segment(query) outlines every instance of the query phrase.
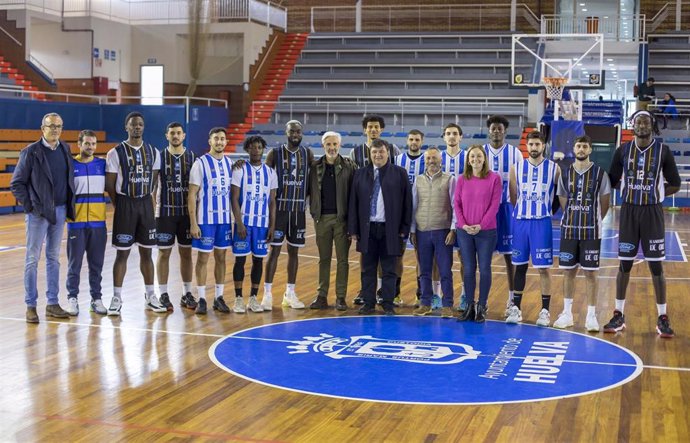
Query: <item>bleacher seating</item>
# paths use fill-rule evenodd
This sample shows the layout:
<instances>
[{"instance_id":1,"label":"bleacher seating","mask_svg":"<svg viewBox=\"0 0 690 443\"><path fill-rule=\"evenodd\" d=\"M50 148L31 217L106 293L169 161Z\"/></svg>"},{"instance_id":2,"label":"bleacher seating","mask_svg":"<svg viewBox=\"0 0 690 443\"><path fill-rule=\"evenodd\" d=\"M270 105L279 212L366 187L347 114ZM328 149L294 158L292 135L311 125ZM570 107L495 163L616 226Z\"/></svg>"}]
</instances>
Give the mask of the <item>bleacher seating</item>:
<instances>
[{"instance_id":1,"label":"bleacher seating","mask_svg":"<svg viewBox=\"0 0 690 443\"><path fill-rule=\"evenodd\" d=\"M18 157L19 153L26 145L35 141L41 137L41 133L39 129L34 130L14 129L0 129L0 157L12 158L13 157ZM79 130L63 130L61 139L70 145L72 154L77 154L79 151L77 145ZM106 135L104 131L95 131L99 142L97 146L96 155L105 155L116 143L108 143L99 141L105 139Z\"/></svg>"},{"instance_id":2,"label":"bleacher seating","mask_svg":"<svg viewBox=\"0 0 690 443\"><path fill-rule=\"evenodd\" d=\"M587 125L601 125L612 126L618 124L623 125L624 121L624 111L622 102L613 100L608 101L586 100L583 103L582 121ZM553 121L554 115L554 109L551 102L545 111L541 121L548 125Z\"/></svg>"},{"instance_id":3,"label":"bleacher seating","mask_svg":"<svg viewBox=\"0 0 690 443\"><path fill-rule=\"evenodd\" d=\"M508 88L511 60L511 34L505 34L378 34L358 33L353 34L311 34L307 41L280 97L271 119L272 123L280 125L293 118L301 119L306 125L333 126L339 129L347 125L358 125L363 113L375 113L383 115L388 122L407 128L422 126L440 126L450 121L457 121L463 126L476 124L477 116L500 113L509 116L516 125L522 125L526 111L528 90ZM524 56L518 53L518 64Z\"/></svg>"},{"instance_id":4,"label":"bleacher seating","mask_svg":"<svg viewBox=\"0 0 690 443\"><path fill-rule=\"evenodd\" d=\"M21 211L23 208L17 206L17 202L9 189L11 177L19 157L19 153L24 147L40 138L41 134L40 130L10 129L0 129L0 214L4 214ZM79 130L64 130L61 135L61 139L69 144L73 155L79 152L77 145ZM96 155L101 156L105 156L110 148L116 144L112 143L99 142L97 146ZM98 140L105 140L106 136L105 132L101 131L96 131Z\"/></svg>"},{"instance_id":5,"label":"bleacher seating","mask_svg":"<svg viewBox=\"0 0 690 443\"><path fill-rule=\"evenodd\" d=\"M311 148L318 157L323 154L321 139L322 134L327 130L333 130L338 132L342 135L341 151L343 155L347 155L352 148L364 142L365 138L362 132L361 125L345 125L336 127L325 128L318 131L305 127L302 144ZM382 134L382 138L389 142L394 144L401 148L405 148L408 131L413 128L421 130L425 135L423 149L432 145L445 149L445 145L441 134L442 126L408 126L386 125L385 130ZM251 132L254 135L260 135L266 140L269 148L280 146L286 139L283 126L271 124L256 125ZM482 144L487 142L488 135L485 128L480 128L476 125L463 127L463 139L460 146L465 148L472 144ZM522 126L510 126L506 138L508 142L517 145L519 142Z\"/></svg>"}]
</instances>

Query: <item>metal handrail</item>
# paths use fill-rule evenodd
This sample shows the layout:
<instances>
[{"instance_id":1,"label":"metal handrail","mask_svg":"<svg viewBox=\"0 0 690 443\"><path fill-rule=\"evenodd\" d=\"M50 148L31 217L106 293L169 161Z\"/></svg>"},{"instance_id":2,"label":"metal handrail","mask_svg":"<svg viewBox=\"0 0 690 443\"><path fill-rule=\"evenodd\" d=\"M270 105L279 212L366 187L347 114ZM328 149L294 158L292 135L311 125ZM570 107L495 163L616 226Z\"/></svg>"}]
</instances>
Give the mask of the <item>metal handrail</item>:
<instances>
[{"instance_id":1,"label":"metal handrail","mask_svg":"<svg viewBox=\"0 0 690 443\"><path fill-rule=\"evenodd\" d=\"M469 14L478 12L481 19L483 10L487 10L494 16L500 9L506 9L511 10L511 3L500 3L490 4L478 3L476 4L448 4L426 5L417 4L403 5L370 5L362 6L361 10L369 13L378 17L383 16L388 17L389 21L389 27L388 31L390 31L390 20L400 15L401 10L416 12L416 16L420 24L428 14L430 10L436 9L449 11L453 9L463 11L465 16ZM313 6L310 10L310 28L312 33L317 32L315 28L315 15L322 11L334 11L333 18L334 25L337 20L336 15L336 11L356 11L356 6L347 6L340 5L336 6ZM534 28L537 32L539 29L539 19L524 2L517 4L531 19L526 19ZM448 17L449 21L451 17L449 13Z\"/></svg>"},{"instance_id":2,"label":"metal handrail","mask_svg":"<svg viewBox=\"0 0 690 443\"><path fill-rule=\"evenodd\" d=\"M117 104L110 101L111 98L120 100L124 99L129 100L139 100L142 98L149 98L151 97L135 96L129 96L113 97L101 95L95 95L71 93L65 93L45 91L33 91L21 90L26 95L40 95L60 97L64 97L66 103L71 98L89 99L100 104ZM162 96L162 100L184 100L188 102L195 101L199 101L206 102L209 106L213 103L218 103L223 105L227 110L228 106L228 101L223 99L217 99L204 97L188 96ZM10 85L0 85L0 91L17 91Z\"/></svg>"},{"instance_id":3,"label":"metal handrail","mask_svg":"<svg viewBox=\"0 0 690 443\"><path fill-rule=\"evenodd\" d=\"M1 26L0 27L0 31L1 31L5 34L19 46L23 46L22 43L13 36L5 29Z\"/></svg>"},{"instance_id":4,"label":"metal handrail","mask_svg":"<svg viewBox=\"0 0 690 443\"><path fill-rule=\"evenodd\" d=\"M29 54L29 61L35 65L42 71L45 76L49 78L51 82L54 82L54 74L42 63L32 54Z\"/></svg>"},{"instance_id":5,"label":"metal handrail","mask_svg":"<svg viewBox=\"0 0 690 443\"><path fill-rule=\"evenodd\" d=\"M296 118L295 114L305 114L309 112L324 112L326 117L326 129L337 125L337 114L344 112L368 113L392 112L401 114L394 117L393 125L400 125L404 130L406 114L441 114L441 120L445 120L446 115L462 113L478 115L478 127L483 130L485 123L485 118L489 115L500 112L505 115L519 117L521 126L526 114L526 107L525 103L505 102L475 102L449 101L445 99L440 99L436 101L405 101L401 100L388 102L384 101L335 101L317 102L255 101L253 105L263 105L273 113L280 112L288 112L291 119ZM252 120L258 120L266 117L257 115L261 110L254 110L247 116ZM289 107L285 111L277 108L285 106Z\"/></svg>"},{"instance_id":6,"label":"metal handrail","mask_svg":"<svg viewBox=\"0 0 690 443\"><path fill-rule=\"evenodd\" d=\"M69 17L96 17L117 22L129 24L157 23L170 24L184 23L188 21L186 0L142 0L134 2L130 0L100 0L96 2L69 1L63 0L64 13ZM213 10L232 11L236 13L219 15L211 13L203 20L208 21L223 19L244 19L264 22L269 26L276 26L286 30L287 8L267 0L243 0L244 8L231 8L238 0L205 0L204 10L209 12ZM53 15L60 16L63 12L60 8L53 8L54 2L23 0L0 1L0 9L13 9L22 8ZM252 6L257 4L265 5L267 10L265 15L254 14ZM127 11L121 14L113 11Z\"/></svg>"}]
</instances>

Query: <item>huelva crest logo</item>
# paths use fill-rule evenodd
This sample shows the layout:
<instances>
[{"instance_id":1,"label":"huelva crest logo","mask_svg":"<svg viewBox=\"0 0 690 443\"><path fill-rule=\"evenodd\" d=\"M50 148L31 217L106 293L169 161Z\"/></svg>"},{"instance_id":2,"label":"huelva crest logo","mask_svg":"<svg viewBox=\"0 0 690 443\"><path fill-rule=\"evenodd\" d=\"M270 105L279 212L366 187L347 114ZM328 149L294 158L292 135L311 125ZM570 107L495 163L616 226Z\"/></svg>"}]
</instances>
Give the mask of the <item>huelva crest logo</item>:
<instances>
[{"instance_id":1,"label":"huelva crest logo","mask_svg":"<svg viewBox=\"0 0 690 443\"><path fill-rule=\"evenodd\" d=\"M393 340L382 338L376 338L368 335L345 338L336 337L326 333L322 333L317 336L305 336L303 340L293 341L294 345L287 346L290 354L322 353L326 356L334 359L353 358L383 359L422 364L445 365L460 363L466 360L475 360L481 353L468 345L460 343L427 341Z\"/></svg>"}]
</instances>

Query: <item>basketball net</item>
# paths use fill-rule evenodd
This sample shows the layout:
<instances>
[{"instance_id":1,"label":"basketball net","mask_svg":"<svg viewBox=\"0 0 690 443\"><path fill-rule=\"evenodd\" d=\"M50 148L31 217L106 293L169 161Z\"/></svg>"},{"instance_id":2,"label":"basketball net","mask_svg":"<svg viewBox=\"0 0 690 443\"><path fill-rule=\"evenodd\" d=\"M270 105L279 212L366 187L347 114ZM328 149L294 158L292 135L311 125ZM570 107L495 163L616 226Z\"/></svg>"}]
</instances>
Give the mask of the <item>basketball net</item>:
<instances>
[{"instance_id":1,"label":"basketball net","mask_svg":"<svg viewBox=\"0 0 690 443\"><path fill-rule=\"evenodd\" d=\"M562 115L565 120L578 120L578 107L571 94L569 100L563 100L563 93L568 80L566 77L544 77L543 82L546 89L547 98L554 100L554 107L559 107Z\"/></svg>"},{"instance_id":2,"label":"basketball net","mask_svg":"<svg viewBox=\"0 0 690 443\"><path fill-rule=\"evenodd\" d=\"M569 80L565 77L544 77L543 80L546 90L547 97L550 99L561 100L565 86Z\"/></svg>"}]
</instances>

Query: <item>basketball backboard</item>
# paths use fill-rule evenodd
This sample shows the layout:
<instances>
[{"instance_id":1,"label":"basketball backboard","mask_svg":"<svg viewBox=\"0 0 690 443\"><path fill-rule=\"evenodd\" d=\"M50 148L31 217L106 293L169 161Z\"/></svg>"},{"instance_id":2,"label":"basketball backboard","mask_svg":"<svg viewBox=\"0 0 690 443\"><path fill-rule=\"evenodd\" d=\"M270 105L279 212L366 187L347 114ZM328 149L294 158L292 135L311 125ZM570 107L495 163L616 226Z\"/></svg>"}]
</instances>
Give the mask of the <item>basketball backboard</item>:
<instances>
[{"instance_id":1,"label":"basketball backboard","mask_svg":"<svg viewBox=\"0 0 690 443\"><path fill-rule=\"evenodd\" d=\"M511 87L522 88L544 88L543 77L564 77L568 79L567 89L603 89L605 85L605 72L603 68L604 58L604 34L516 34L512 36L510 82Z\"/></svg>"}]
</instances>

